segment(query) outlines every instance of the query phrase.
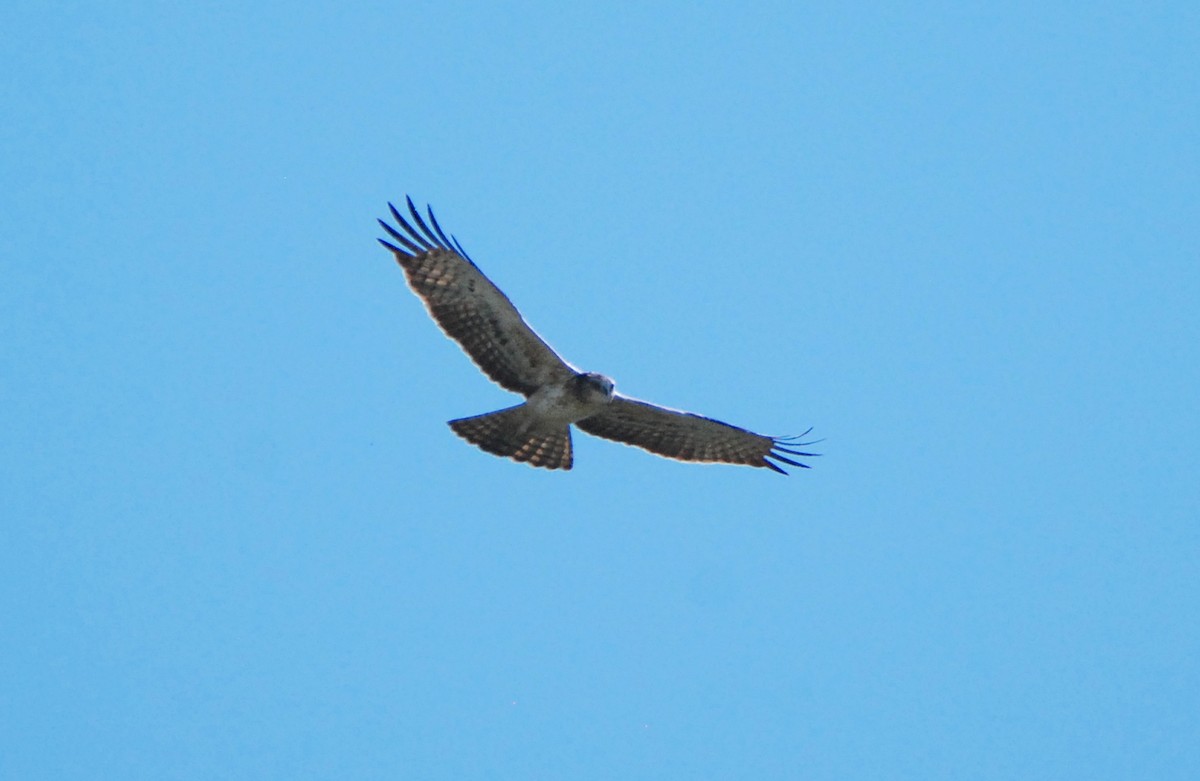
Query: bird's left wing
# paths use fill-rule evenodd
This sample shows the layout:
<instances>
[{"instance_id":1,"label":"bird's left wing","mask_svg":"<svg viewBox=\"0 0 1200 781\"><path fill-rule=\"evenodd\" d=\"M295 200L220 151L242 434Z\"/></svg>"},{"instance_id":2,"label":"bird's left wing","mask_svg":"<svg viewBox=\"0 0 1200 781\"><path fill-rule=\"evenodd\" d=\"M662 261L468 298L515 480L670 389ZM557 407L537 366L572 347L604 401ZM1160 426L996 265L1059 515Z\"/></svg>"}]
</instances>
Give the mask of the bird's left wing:
<instances>
[{"instance_id":1,"label":"bird's left wing","mask_svg":"<svg viewBox=\"0 0 1200 781\"><path fill-rule=\"evenodd\" d=\"M803 468L808 466L786 456L811 457L818 455L793 449L813 443L799 441L798 437L771 437L757 434L723 422L690 413L662 407L617 395L604 411L575 423L581 430L597 436L640 447L653 453L675 459L687 461L730 463L769 468L782 474L787 474L775 461Z\"/></svg>"},{"instance_id":2,"label":"bird's left wing","mask_svg":"<svg viewBox=\"0 0 1200 781\"><path fill-rule=\"evenodd\" d=\"M430 314L446 334L456 340L468 355L486 375L506 389L529 396L541 386L568 378L575 373L524 320L510 300L473 263L456 239L445 235L430 208L428 226L409 198L407 204L416 229L389 203L392 215L404 233L380 219L380 224L396 244L380 239L380 243L390 250L404 270L410 287L425 303Z\"/></svg>"}]
</instances>

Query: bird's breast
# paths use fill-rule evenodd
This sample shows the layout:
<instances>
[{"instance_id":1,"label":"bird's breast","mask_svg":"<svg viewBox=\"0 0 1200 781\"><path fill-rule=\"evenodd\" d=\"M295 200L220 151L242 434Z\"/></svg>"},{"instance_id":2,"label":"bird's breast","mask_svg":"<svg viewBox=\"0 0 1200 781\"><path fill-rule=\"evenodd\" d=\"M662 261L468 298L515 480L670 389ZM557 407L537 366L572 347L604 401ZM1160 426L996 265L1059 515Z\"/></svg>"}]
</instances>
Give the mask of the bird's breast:
<instances>
[{"instance_id":1,"label":"bird's breast","mask_svg":"<svg viewBox=\"0 0 1200 781\"><path fill-rule=\"evenodd\" d=\"M540 420L548 424L570 424L595 414L607 404L608 399L582 399L563 384L542 386L528 398L526 405Z\"/></svg>"}]
</instances>

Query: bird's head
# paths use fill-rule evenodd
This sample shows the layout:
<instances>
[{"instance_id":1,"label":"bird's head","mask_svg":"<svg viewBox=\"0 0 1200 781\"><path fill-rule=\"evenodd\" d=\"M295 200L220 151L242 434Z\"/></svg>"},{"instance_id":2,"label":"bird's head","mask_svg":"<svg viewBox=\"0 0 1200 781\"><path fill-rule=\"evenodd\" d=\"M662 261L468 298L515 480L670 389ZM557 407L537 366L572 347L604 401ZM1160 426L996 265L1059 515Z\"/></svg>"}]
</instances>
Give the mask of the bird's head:
<instances>
[{"instance_id":1,"label":"bird's head","mask_svg":"<svg viewBox=\"0 0 1200 781\"><path fill-rule=\"evenodd\" d=\"M615 384L611 378L598 373L588 372L577 375L575 379L577 389L581 397L610 401L614 394Z\"/></svg>"}]
</instances>

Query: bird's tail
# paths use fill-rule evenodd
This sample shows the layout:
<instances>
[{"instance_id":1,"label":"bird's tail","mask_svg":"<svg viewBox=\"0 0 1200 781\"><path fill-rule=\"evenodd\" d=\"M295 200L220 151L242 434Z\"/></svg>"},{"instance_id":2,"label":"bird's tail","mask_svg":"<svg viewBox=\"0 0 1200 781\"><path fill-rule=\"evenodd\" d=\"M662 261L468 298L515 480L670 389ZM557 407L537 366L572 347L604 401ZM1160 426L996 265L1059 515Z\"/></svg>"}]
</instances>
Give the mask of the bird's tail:
<instances>
[{"instance_id":1,"label":"bird's tail","mask_svg":"<svg viewBox=\"0 0 1200 781\"><path fill-rule=\"evenodd\" d=\"M566 425L551 429L534 427L534 418L524 404L481 415L450 421L449 425L457 435L487 452L548 469L571 469L573 460L570 427Z\"/></svg>"}]
</instances>

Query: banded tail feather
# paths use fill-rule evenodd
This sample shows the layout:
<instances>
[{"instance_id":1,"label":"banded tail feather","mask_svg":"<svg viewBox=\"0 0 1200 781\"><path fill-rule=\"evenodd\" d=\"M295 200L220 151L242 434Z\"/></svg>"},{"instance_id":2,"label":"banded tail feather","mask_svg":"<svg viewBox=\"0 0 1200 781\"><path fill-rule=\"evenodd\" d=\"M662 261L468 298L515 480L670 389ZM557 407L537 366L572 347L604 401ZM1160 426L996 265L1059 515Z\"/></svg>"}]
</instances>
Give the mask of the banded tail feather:
<instances>
[{"instance_id":1,"label":"banded tail feather","mask_svg":"<svg viewBox=\"0 0 1200 781\"><path fill-rule=\"evenodd\" d=\"M569 425L560 425L550 428L536 426L537 421L524 404L514 407L476 416L449 421L449 425L457 435L487 452L538 467L569 470L573 462Z\"/></svg>"}]
</instances>

